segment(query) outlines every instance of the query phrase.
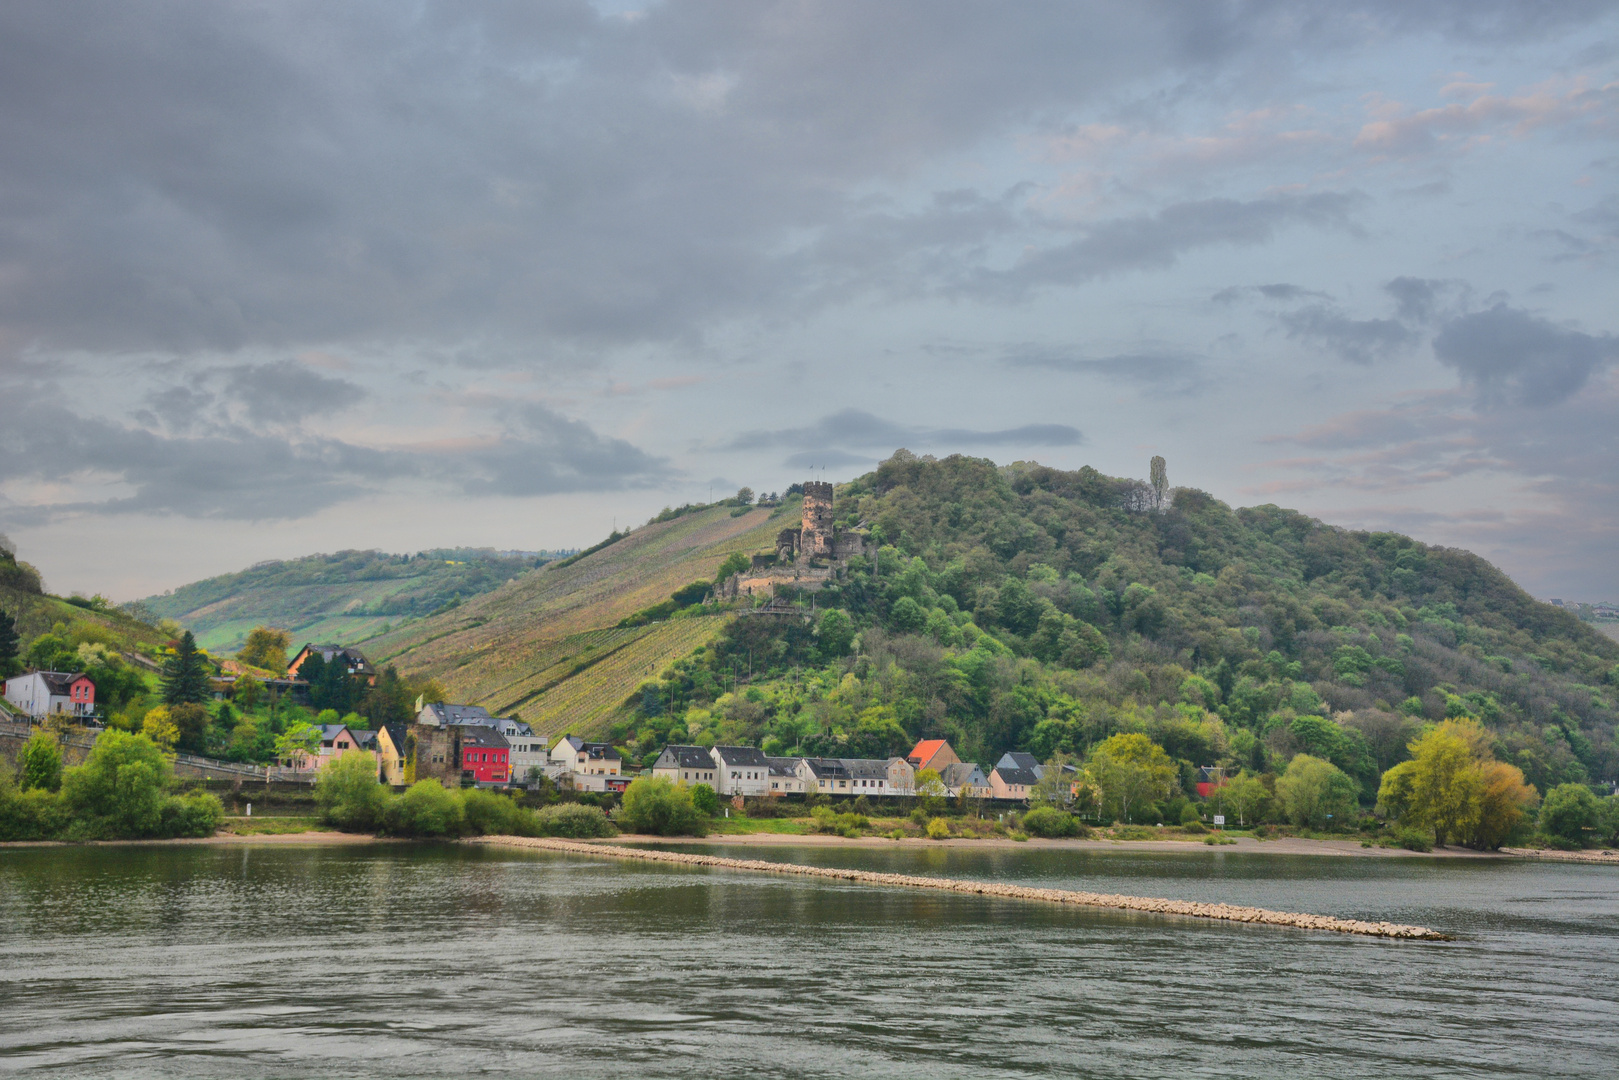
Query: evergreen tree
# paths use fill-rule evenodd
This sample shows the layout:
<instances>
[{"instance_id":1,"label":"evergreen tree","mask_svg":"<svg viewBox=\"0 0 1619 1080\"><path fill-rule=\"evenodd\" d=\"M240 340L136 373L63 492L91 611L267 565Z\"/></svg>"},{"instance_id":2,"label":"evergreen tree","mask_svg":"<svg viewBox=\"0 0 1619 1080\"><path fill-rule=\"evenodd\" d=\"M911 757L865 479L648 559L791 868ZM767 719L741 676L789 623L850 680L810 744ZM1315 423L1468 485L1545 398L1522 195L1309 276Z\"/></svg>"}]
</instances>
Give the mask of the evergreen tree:
<instances>
[{"instance_id":1,"label":"evergreen tree","mask_svg":"<svg viewBox=\"0 0 1619 1080\"><path fill-rule=\"evenodd\" d=\"M164 663L162 675L162 690L164 703L170 705L189 703L201 704L207 700L209 695L208 677L203 658L196 646L193 634L188 630L181 637L174 653Z\"/></svg>"},{"instance_id":2,"label":"evergreen tree","mask_svg":"<svg viewBox=\"0 0 1619 1080\"><path fill-rule=\"evenodd\" d=\"M7 677L17 673L17 659L20 642L15 628L15 619L8 613L0 608L0 677Z\"/></svg>"}]
</instances>

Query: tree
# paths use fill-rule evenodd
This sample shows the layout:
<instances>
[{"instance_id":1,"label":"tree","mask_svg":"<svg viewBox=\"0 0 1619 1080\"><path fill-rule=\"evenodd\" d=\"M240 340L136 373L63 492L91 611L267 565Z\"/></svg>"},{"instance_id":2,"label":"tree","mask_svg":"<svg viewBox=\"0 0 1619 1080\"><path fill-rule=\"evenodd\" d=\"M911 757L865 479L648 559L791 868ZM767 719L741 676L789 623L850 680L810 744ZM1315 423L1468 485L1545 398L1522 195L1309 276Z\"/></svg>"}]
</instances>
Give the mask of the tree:
<instances>
[{"instance_id":1,"label":"tree","mask_svg":"<svg viewBox=\"0 0 1619 1080\"><path fill-rule=\"evenodd\" d=\"M200 752L205 749L211 718L206 708L201 704L187 702L169 706L170 717L178 733L176 747L193 752Z\"/></svg>"},{"instance_id":2,"label":"tree","mask_svg":"<svg viewBox=\"0 0 1619 1080\"><path fill-rule=\"evenodd\" d=\"M1379 811L1408 825L1433 829L1437 844L1453 841L1479 848L1498 847L1522 819L1524 812L1534 804L1534 793L1517 767L1494 761L1489 734L1475 720L1445 721L1410 744L1411 760L1396 765L1384 774L1378 796Z\"/></svg>"},{"instance_id":3,"label":"tree","mask_svg":"<svg viewBox=\"0 0 1619 1080\"><path fill-rule=\"evenodd\" d=\"M1169 488L1167 478L1167 468L1165 459L1161 456L1153 456L1150 462L1150 484L1152 489L1154 501L1154 508L1160 511L1167 509L1169 505Z\"/></svg>"},{"instance_id":4,"label":"tree","mask_svg":"<svg viewBox=\"0 0 1619 1080\"><path fill-rule=\"evenodd\" d=\"M754 499L754 493L751 488L744 486L739 489L734 497L736 503L740 506L746 506L751 505Z\"/></svg>"},{"instance_id":5,"label":"tree","mask_svg":"<svg viewBox=\"0 0 1619 1080\"><path fill-rule=\"evenodd\" d=\"M914 783L914 794L920 797L944 798L948 796L948 791L937 769L925 768L916 773Z\"/></svg>"},{"instance_id":6,"label":"tree","mask_svg":"<svg viewBox=\"0 0 1619 1080\"><path fill-rule=\"evenodd\" d=\"M173 652L164 662L162 674L162 693L164 704L204 703L209 697L208 674L203 657L197 648L192 632L187 630L181 636Z\"/></svg>"},{"instance_id":7,"label":"tree","mask_svg":"<svg viewBox=\"0 0 1619 1080\"><path fill-rule=\"evenodd\" d=\"M55 792L60 788L63 769L61 748L56 736L51 732L39 730L33 733L17 753L18 780L22 790L41 790Z\"/></svg>"},{"instance_id":8,"label":"tree","mask_svg":"<svg viewBox=\"0 0 1619 1080\"><path fill-rule=\"evenodd\" d=\"M1259 778L1245 771L1219 789L1218 796L1223 807L1227 808L1238 817L1239 826L1246 826L1248 819L1252 818L1257 822L1264 814L1265 809L1271 798L1271 793Z\"/></svg>"},{"instance_id":9,"label":"tree","mask_svg":"<svg viewBox=\"0 0 1619 1080\"><path fill-rule=\"evenodd\" d=\"M17 660L19 652L19 640L15 627L15 618L0 608L0 679L19 673L20 667Z\"/></svg>"},{"instance_id":10,"label":"tree","mask_svg":"<svg viewBox=\"0 0 1619 1080\"><path fill-rule=\"evenodd\" d=\"M313 754L319 750L321 739L321 729L302 720L292 724L276 738L273 751L278 762L296 758L300 753Z\"/></svg>"},{"instance_id":11,"label":"tree","mask_svg":"<svg viewBox=\"0 0 1619 1080\"><path fill-rule=\"evenodd\" d=\"M74 833L85 838L131 838L154 835L161 829L165 792L172 776L169 763L156 745L144 735L133 735L112 729L102 732L83 764L65 771L62 782L63 800L75 818Z\"/></svg>"},{"instance_id":12,"label":"tree","mask_svg":"<svg viewBox=\"0 0 1619 1080\"><path fill-rule=\"evenodd\" d=\"M1066 810L1074 800L1074 783L1078 778L1076 774L1064 770L1061 762L1053 761L1045 766L1040 778L1030 793L1029 798L1031 804L1038 806L1050 806Z\"/></svg>"},{"instance_id":13,"label":"tree","mask_svg":"<svg viewBox=\"0 0 1619 1080\"><path fill-rule=\"evenodd\" d=\"M250 710L255 708L264 695L264 684L250 675L241 675L235 681L232 692L232 697L239 708Z\"/></svg>"},{"instance_id":14,"label":"tree","mask_svg":"<svg viewBox=\"0 0 1619 1080\"><path fill-rule=\"evenodd\" d=\"M286 631L258 625L248 634L245 644L236 654L239 661L254 667L270 671L278 675L285 672L288 660L286 655L290 644L290 635Z\"/></svg>"},{"instance_id":15,"label":"tree","mask_svg":"<svg viewBox=\"0 0 1619 1080\"><path fill-rule=\"evenodd\" d=\"M370 830L380 823L387 799L387 790L378 782L375 759L367 752L357 751L340 755L328 761L321 769L316 780L314 796L324 821L341 829L352 830Z\"/></svg>"},{"instance_id":16,"label":"tree","mask_svg":"<svg viewBox=\"0 0 1619 1080\"><path fill-rule=\"evenodd\" d=\"M855 634L855 628L853 622L847 613L840 609L832 608L823 612L817 626L817 634L821 651L828 657L840 657L849 653Z\"/></svg>"},{"instance_id":17,"label":"tree","mask_svg":"<svg viewBox=\"0 0 1619 1080\"><path fill-rule=\"evenodd\" d=\"M170 710L167 706L159 705L148 711L143 719L141 734L150 740L164 754L172 752L180 737L179 729L172 719Z\"/></svg>"},{"instance_id":18,"label":"tree","mask_svg":"<svg viewBox=\"0 0 1619 1080\"><path fill-rule=\"evenodd\" d=\"M1356 812L1358 787L1350 777L1331 763L1307 754L1298 754L1292 759L1285 772L1276 782L1276 795L1289 819L1297 826L1320 828L1330 823L1343 824Z\"/></svg>"},{"instance_id":19,"label":"tree","mask_svg":"<svg viewBox=\"0 0 1619 1080\"><path fill-rule=\"evenodd\" d=\"M697 783L691 790L692 803L697 810L706 816L711 817L718 813L720 802L718 795L714 788L706 783Z\"/></svg>"},{"instance_id":20,"label":"tree","mask_svg":"<svg viewBox=\"0 0 1619 1080\"><path fill-rule=\"evenodd\" d=\"M1542 831L1549 835L1582 844L1595 833L1602 821L1602 804L1586 785L1574 783L1565 783L1551 789L1547 794L1540 811L1539 822Z\"/></svg>"},{"instance_id":21,"label":"tree","mask_svg":"<svg viewBox=\"0 0 1619 1080\"><path fill-rule=\"evenodd\" d=\"M691 790L661 777L642 776L633 781L624 792L622 804L614 819L621 827L632 832L656 835L706 835L705 818L694 805Z\"/></svg>"},{"instance_id":22,"label":"tree","mask_svg":"<svg viewBox=\"0 0 1619 1080\"><path fill-rule=\"evenodd\" d=\"M1128 823L1133 810L1170 794L1176 783L1178 770L1162 748L1140 732L1113 735L1093 749L1087 762L1086 773L1092 786L1097 792L1103 808Z\"/></svg>"},{"instance_id":23,"label":"tree","mask_svg":"<svg viewBox=\"0 0 1619 1080\"><path fill-rule=\"evenodd\" d=\"M749 557L738 552L732 552L721 562L714 579L716 583L722 582L731 576L749 569L752 565Z\"/></svg>"},{"instance_id":24,"label":"tree","mask_svg":"<svg viewBox=\"0 0 1619 1080\"><path fill-rule=\"evenodd\" d=\"M376 685L367 689L359 702L358 711L364 717L369 728L378 729L389 723L409 724L414 718L414 701L416 696L401 678L395 666L389 665L378 678Z\"/></svg>"}]
</instances>

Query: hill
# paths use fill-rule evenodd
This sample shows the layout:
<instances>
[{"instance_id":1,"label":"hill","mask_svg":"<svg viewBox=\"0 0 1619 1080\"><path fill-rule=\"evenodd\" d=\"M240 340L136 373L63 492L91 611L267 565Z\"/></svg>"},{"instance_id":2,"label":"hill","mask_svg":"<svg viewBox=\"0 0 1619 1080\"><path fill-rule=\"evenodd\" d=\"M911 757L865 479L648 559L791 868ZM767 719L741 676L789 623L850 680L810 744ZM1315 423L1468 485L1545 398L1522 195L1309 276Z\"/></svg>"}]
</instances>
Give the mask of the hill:
<instances>
[{"instance_id":1,"label":"hill","mask_svg":"<svg viewBox=\"0 0 1619 1080\"><path fill-rule=\"evenodd\" d=\"M423 617L489 591L547 561L545 553L500 553L490 549L441 549L409 555L391 555L376 551L348 551L259 564L244 571L202 580L139 602L157 618L171 618L192 630L203 648L234 653L254 626L267 625L285 629L297 640L358 642L401 622Z\"/></svg>"},{"instance_id":2,"label":"hill","mask_svg":"<svg viewBox=\"0 0 1619 1080\"><path fill-rule=\"evenodd\" d=\"M434 616L391 630L366 643L367 656L415 676L435 679L453 700L481 704L508 714L515 711L542 733L604 733L607 721L638 686L719 633L725 618L699 615L619 629L620 622L696 580L710 580L728 554L770 549L776 533L797 507L793 503L775 511L714 506L651 523L581 558L552 564Z\"/></svg>"}]
</instances>

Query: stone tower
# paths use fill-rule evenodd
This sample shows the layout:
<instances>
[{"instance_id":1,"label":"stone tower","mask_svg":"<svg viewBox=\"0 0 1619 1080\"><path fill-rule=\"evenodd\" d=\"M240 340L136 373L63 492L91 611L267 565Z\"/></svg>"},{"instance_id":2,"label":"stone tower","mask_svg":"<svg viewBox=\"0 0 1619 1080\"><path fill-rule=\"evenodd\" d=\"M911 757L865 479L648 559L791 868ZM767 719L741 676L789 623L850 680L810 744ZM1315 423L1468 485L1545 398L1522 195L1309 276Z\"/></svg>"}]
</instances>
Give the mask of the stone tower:
<instances>
[{"instance_id":1,"label":"stone tower","mask_svg":"<svg viewBox=\"0 0 1619 1080\"><path fill-rule=\"evenodd\" d=\"M833 510L833 485L828 482L809 481L804 484L800 546L801 554L807 558L824 558L832 555L834 535Z\"/></svg>"}]
</instances>

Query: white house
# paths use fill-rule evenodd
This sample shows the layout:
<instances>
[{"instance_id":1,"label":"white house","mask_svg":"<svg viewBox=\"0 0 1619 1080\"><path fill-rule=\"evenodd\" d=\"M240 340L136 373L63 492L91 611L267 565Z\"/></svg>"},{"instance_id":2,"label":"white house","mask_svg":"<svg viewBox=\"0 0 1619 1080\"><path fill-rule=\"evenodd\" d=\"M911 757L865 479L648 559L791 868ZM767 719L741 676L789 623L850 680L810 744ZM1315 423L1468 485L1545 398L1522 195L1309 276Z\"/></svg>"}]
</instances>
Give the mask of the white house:
<instances>
[{"instance_id":1,"label":"white house","mask_svg":"<svg viewBox=\"0 0 1619 1080\"><path fill-rule=\"evenodd\" d=\"M622 774L622 760L618 752L610 743L588 742L572 735L565 735L550 751L551 761L562 764L564 772L580 776L617 776Z\"/></svg>"},{"instance_id":2,"label":"white house","mask_svg":"<svg viewBox=\"0 0 1619 1080\"><path fill-rule=\"evenodd\" d=\"M801 758L793 757L766 757L769 764L770 786L769 795L803 794L806 790L804 781L798 773L798 768Z\"/></svg>"},{"instance_id":3,"label":"white house","mask_svg":"<svg viewBox=\"0 0 1619 1080\"><path fill-rule=\"evenodd\" d=\"M840 759L849 779L848 793L857 797L861 795L878 796L915 794L915 770L905 758L894 757L886 759Z\"/></svg>"},{"instance_id":4,"label":"white house","mask_svg":"<svg viewBox=\"0 0 1619 1080\"><path fill-rule=\"evenodd\" d=\"M692 786L704 782L717 790L718 767L708 749L700 746L671 744L666 746L652 767L652 776Z\"/></svg>"},{"instance_id":5,"label":"white house","mask_svg":"<svg viewBox=\"0 0 1619 1080\"><path fill-rule=\"evenodd\" d=\"M15 708L31 718L41 718L53 714L63 714L83 718L93 715L95 708L95 688L93 682L82 673L67 673L47 671L37 671L7 679L4 685L4 697Z\"/></svg>"},{"instance_id":6,"label":"white house","mask_svg":"<svg viewBox=\"0 0 1619 1080\"><path fill-rule=\"evenodd\" d=\"M769 793L770 763L760 749L753 747L715 745L710 752L718 773L716 790L724 796L761 796Z\"/></svg>"},{"instance_id":7,"label":"white house","mask_svg":"<svg viewBox=\"0 0 1619 1080\"><path fill-rule=\"evenodd\" d=\"M798 760L797 772L803 783L806 792L834 795L850 795L849 773L840 759L805 757Z\"/></svg>"}]
</instances>

